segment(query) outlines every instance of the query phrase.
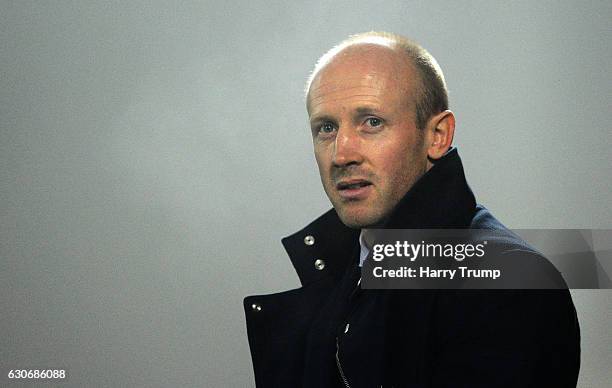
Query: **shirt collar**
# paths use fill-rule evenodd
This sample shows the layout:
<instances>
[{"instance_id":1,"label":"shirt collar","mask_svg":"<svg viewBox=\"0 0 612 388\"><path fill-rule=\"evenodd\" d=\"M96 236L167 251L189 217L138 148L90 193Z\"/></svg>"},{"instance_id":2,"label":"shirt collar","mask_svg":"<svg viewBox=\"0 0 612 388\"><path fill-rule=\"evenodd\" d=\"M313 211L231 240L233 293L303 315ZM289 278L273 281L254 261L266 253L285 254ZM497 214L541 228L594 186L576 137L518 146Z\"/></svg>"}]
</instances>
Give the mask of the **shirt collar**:
<instances>
[{"instance_id":1,"label":"shirt collar","mask_svg":"<svg viewBox=\"0 0 612 388\"><path fill-rule=\"evenodd\" d=\"M363 235L364 235L364 230L362 229L359 236L360 254L359 266L362 267L364 262L368 255L370 251L369 247L365 243Z\"/></svg>"}]
</instances>

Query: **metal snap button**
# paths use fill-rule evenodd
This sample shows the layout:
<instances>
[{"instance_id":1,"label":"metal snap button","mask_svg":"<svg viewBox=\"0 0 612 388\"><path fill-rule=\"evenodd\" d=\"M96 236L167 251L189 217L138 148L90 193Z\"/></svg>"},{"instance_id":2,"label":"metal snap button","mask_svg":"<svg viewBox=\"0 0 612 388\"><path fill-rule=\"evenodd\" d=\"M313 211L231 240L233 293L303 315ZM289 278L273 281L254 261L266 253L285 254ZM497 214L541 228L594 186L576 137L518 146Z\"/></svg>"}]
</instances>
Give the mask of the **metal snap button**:
<instances>
[{"instance_id":1,"label":"metal snap button","mask_svg":"<svg viewBox=\"0 0 612 388\"><path fill-rule=\"evenodd\" d=\"M258 312L262 310L262 306L260 304L254 303L253 303L251 307L254 312Z\"/></svg>"},{"instance_id":2,"label":"metal snap button","mask_svg":"<svg viewBox=\"0 0 612 388\"><path fill-rule=\"evenodd\" d=\"M311 235L307 235L304 239L304 243L308 246L310 246L314 245L315 241L315 238Z\"/></svg>"},{"instance_id":3,"label":"metal snap button","mask_svg":"<svg viewBox=\"0 0 612 388\"><path fill-rule=\"evenodd\" d=\"M325 264L324 260L320 259L316 259L318 260L315 260L314 265L317 270L323 270L325 268Z\"/></svg>"}]
</instances>

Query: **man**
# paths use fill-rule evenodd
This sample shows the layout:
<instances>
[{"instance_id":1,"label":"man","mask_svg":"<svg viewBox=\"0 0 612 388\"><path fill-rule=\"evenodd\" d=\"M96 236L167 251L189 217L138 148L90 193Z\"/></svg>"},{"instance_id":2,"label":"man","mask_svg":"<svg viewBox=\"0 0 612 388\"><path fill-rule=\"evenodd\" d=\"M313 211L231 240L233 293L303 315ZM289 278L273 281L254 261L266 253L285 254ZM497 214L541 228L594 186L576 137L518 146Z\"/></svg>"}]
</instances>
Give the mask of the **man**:
<instances>
[{"instance_id":1,"label":"man","mask_svg":"<svg viewBox=\"0 0 612 388\"><path fill-rule=\"evenodd\" d=\"M446 86L440 67L429 53L408 39L388 33L365 33L350 38L325 54L318 62L307 86L307 104L315 155L324 189L334 208L297 233L282 240L303 287L278 294L246 297L245 304L249 342L258 387L383 387L575 386L579 367L579 330L575 311L568 290L361 290L359 268L367 254L367 229L372 228L420 229L443 228L487 229L505 232L511 248L534 256L538 254L504 228L484 207L477 205L466 181L456 148L451 148L456 121L448 106Z\"/></svg>"}]
</instances>

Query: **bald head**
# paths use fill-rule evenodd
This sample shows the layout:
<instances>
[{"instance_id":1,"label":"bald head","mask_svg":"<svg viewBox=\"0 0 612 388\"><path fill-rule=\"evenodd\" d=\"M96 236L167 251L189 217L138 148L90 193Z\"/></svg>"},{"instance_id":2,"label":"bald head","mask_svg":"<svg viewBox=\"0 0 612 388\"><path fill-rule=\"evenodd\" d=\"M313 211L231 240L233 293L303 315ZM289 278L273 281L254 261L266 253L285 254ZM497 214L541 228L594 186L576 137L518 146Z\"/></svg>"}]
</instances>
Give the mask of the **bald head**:
<instances>
[{"instance_id":1,"label":"bald head","mask_svg":"<svg viewBox=\"0 0 612 388\"><path fill-rule=\"evenodd\" d=\"M407 95L409 106L414 109L416 127L423 129L431 116L448 109L448 94L442 71L433 56L423 48L414 42L399 35L382 32L370 32L352 36L331 49L320 58L308 80L306 88L307 109L311 108L311 89L318 87L325 79L334 75L334 70L341 64L351 63L355 66L362 65L370 65L377 72L390 71L397 82L402 82L399 86Z\"/></svg>"},{"instance_id":2,"label":"bald head","mask_svg":"<svg viewBox=\"0 0 612 388\"><path fill-rule=\"evenodd\" d=\"M321 103L337 99L348 91L352 91L365 101L368 91L375 90L392 92L396 98L385 100L389 103L397 105L397 109L414 112L416 108L415 102L416 98L414 91L419 87L420 83L414 67L409 59L399 51L386 45L360 42L350 45L337 53L323 66L319 70L310 85L307 97L307 109L310 115L317 109Z\"/></svg>"}]
</instances>

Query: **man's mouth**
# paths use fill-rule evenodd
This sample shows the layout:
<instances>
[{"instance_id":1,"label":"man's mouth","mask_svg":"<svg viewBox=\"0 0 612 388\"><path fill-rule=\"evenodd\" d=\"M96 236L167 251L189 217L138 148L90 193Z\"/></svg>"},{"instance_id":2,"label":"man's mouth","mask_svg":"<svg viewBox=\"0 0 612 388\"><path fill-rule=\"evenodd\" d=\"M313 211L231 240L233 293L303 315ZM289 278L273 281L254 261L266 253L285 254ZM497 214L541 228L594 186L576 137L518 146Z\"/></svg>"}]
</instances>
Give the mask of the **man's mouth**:
<instances>
[{"instance_id":1,"label":"man's mouth","mask_svg":"<svg viewBox=\"0 0 612 388\"><path fill-rule=\"evenodd\" d=\"M365 198L368 194L372 185L372 183L366 180L360 179L352 179L348 180L344 180L337 183L336 188L342 198L347 199L354 200L361 199Z\"/></svg>"},{"instance_id":2,"label":"man's mouth","mask_svg":"<svg viewBox=\"0 0 612 388\"><path fill-rule=\"evenodd\" d=\"M348 181L344 181L340 182L336 185L338 190L354 189L367 186L372 184L368 181L364 180L352 180Z\"/></svg>"}]
</instances>

